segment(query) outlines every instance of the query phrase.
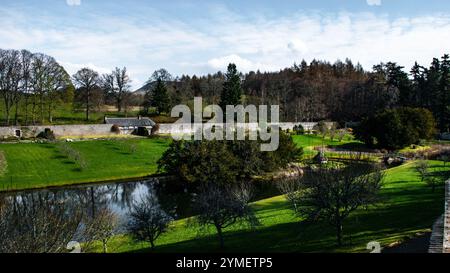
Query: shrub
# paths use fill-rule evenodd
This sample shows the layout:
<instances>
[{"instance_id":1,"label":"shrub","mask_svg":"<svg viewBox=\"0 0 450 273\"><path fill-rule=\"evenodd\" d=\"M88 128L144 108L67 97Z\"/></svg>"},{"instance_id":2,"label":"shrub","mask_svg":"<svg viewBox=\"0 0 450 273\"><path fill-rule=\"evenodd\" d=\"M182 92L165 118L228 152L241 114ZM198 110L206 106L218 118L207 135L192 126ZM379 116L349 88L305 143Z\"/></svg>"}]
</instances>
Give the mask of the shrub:
<instances>
[{"instance_id":1,"label":"shrub","mask_svg":"<svg viewBox=\"0 0 450 273\"><path fill-rule=\"evenodd\" d=\"M159 124L155 124L152 128L151 131L151 135L156 135L154 134L158 133L159 129L160 129L160 125Z\"/></svg>"},{"instance_id":2,"label":"shrub","mask_svg":"<svg viewBox=\"0 0 450 273\"><path fill-rule=\"evenodd\" d=\"M4 151L0 151L0 176L4 174L7 168L7 161L5 156L3 152Z\"/></svg>"},{"instance_id":3,"label":"shrub","mask_svg":"<svg viewBox=\"0 0 450 273\"><path fill-rule=\"evenodd\" d=\"M145 127L139 127L137 130L136 134L139 136L149 136L150 134L147 128Z\"/></svg>"},{"instance_id":4,"label":"shrub","mask_svg":"<svg viewBox=\"0 0 450 273\"><path fill-rule=\"evenodd\" d=\"M321 121L316 125L314 126L313 130L317 132L318 134L322 135L323 138L325 138L329 131L329 129L325 121Z\"/></svg>"},{"instance_id":5,"label":"shrub","mask_svg":"<svg viewBox=\"0 0 450 273\"><path fill-rule=\"evenodd\" d=\"M301 135L305 134L305 130L303 126L300 124L295 126L294 126L293 130L296 135Z\"/></svg>"},{"instance_id":6,"label":"shrub","mask_svg":"<svg viewBox=\"0 0 450 273\"><path fill-rule=\"evenodd\" d=\"M116 134L120 134L121 132L121 131L118 125L114 124L111 128L111 132Z\"/></svg>"},{"instance_id":7,"label":"shrub","mask_svg":"<svg viewBox=\"0 0 450 273\"><path fill-rule=\"evenodd\" d=\"M66 143L61 143L59 146L59 150L61 154L65 156L76 163L81 171L87 169L88 165L86 161L80 153L80 152L76 150L68 144Z\"/></svg>"},{"instance_id":8,"label":"shrub","mask_svg":"<svg viewBox=\"0 0 450 273\"><path fill-rule=\"evenodd\" d=\"M49 128L44 128L46 129L37 136L39 138L41 138L49 140L55 140L56 138L53 131Z\"/></svg>"}]
</instances>

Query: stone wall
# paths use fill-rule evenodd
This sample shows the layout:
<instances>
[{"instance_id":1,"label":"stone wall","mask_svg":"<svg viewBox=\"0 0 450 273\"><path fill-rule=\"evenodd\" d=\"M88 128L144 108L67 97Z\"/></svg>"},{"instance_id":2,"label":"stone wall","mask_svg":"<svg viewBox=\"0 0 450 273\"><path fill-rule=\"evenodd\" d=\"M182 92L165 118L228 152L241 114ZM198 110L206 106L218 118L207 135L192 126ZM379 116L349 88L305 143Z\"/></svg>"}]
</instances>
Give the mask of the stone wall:
<instances>
[{"instance_id":1,"label":"stone wall","mask_svg":"<svg viewBox=\"0 0 450 273\"><path fill-rule=\"evenodd\" d=\"M445 184L445 207L444 214L438 218L433 227L433 228L430 240L429 253L450 253L450 178Z\"/></svg>"},{"instance_id":2,"label":"stone wall","mask_svg":"<svg viewBox=\"0 0 450 273\"><path fill-rule=\"evenodd\" d=\"M112 125L108 124L93 124L91 125L66 125L44 126L20 126L0 127L0 140L7 138L12 138L16 137L16 131L20 130L21 135L25 138L32 138L36 137L47 128L53 131L57 138L84 137L103 137L114 136L115 134L111 132Z\"/></svg>"},{"instance_id":3,"label":"stone wall","mask_svg":"<svg viewBox=\"0 0 450 273\"><path fill-rule=\"evenodd\" d=\"M53 131L57 138L64 138L95 137L101 137L116 136L111 131L112 124L93 124L91 125L65 125L43 126L20 126L0 127L0 140L10 138L16 137L16 131L20 130L21 135L25 138L33 138L37 136L47 128ZM159 124L159 129L158 134L192 134L195 132L195 128L190 124ZM293 130L294 127L301 124L305 130L308 131L312 130L317 123L313 122L301 122L299 123L289 122L279 123L280 128L284 130ZM258 123L238 123L237 127L245 128L245 130L258 130ZM122 134L128 134L132 132L123 131ZM203 124L203 126L214 126L211 124ZM331 126L332 122L327 124Z\"/></svg>"},{"instance_id":4,"label":"stone wall","mask_svg":"<svg viewBox=\"0 0 450 273\"><path fill-rule=\"evenodd\" d=\"M193 134L195 131L195 126L192 126L192 124L159 124L159 129L158 134ZM283 130L293 130L294 127L298 125L302 125L305 130L310 131L314 129L312 128L318 124L315 122L301 122L297 123L291 122L285 122L283 123L279 123L280 128ZM238 127L244 128L247 130L258 130L258 123L239 123L235 125ZM209 127L213 126L212 124L204 123L203 126ZM330 123L326 123L330 126L332 125L331 121ZM221 127L223 126L217 125Z\"/></svg>"},{"instance_id":5,"label":"stone wall","mask_svg":"<svg viewBox=\"0 0 450 273\"><path fill-rule=\"evenodd\" d=\"M445 195L445 207L444 220L443 241L443 253L450 253L450 178L446 183L445 188L446 186Z\"/></svg>"}]
</instances>

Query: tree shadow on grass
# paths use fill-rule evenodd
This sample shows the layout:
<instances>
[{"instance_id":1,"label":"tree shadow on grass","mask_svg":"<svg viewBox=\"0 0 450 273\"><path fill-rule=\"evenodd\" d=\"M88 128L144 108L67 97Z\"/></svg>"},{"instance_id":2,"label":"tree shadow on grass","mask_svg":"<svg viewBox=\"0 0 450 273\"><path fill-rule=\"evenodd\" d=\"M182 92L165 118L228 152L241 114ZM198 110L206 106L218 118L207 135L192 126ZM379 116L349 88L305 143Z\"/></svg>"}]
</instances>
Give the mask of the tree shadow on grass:
<instances>
[{"instance_id":1,"label":"tree shadow on grass","mask_svg":"<svg viewBox=\"0 0 450 273\"><path fill-rule=\"evenodd\" d=\"M371 241L379 241L386 245L396 241L404 241L410 239L419 230L430 229L436 218L443 212L442 200L439 196L422 192L422 197L416 198L423 188L418 188L400 196L398 192L389 198L397 198L388 205L382 205L366 209L360 209L344 222L344 246L337 248L335 233L333 227L325 222L297 222L285 223L249 230L226 231L224 235L226 248L222 250L218 246L216 234L207 235L194 239L157 246L155 252L181 253L230 252L347 252L355 251L366 252L365 246ZM272 210L276 209L278 201L268 205ZM143 249L136 252L147 252L151 249Z\"/></svg>"}]
</instances>

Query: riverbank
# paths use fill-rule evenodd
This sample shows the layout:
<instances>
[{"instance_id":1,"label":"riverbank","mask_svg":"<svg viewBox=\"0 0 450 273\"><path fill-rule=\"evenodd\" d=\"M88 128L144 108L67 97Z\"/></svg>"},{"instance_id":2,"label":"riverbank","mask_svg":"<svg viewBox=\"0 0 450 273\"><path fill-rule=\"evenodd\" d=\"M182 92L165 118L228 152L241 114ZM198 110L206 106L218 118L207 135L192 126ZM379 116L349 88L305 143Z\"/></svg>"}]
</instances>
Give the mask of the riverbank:
<instances>
[{"instance_id":1,"label":"riverbank","mask_svg":"<svg viewBox=\"0 0 450 273\"><path fill-rule=\"evenodd\" d=\"M279 196L259 201L251 204L262 224L254 230L250 230L240 225L235 225L227 228L224 234L226 249L219 250L214 228L201 230L193 224L193 218L182 219L174 222L167 233L163 234L157 241L155 252L183 253L232 252L238 249L243 252L370 252L365 248L370 241L378 241L383 248L394 245L399 245L421 234L429 232L434 221L443 211L444 190L442 185L434 192L425 183L421 182L412 162L387 170L386 180L380 193L381 201L376 205L359 209L344 222L345 244L341 247L337 246L333 228L324 222L314 223L302 223L290 209L289 204L283 196ZM108 247L112 252L150 252L148 244L133 241L126 235L121 235L113 238ZM443 163L438 161L429 161L432 172L450 171L450 166L444 167Z\"/></svg>"}]
</instances>

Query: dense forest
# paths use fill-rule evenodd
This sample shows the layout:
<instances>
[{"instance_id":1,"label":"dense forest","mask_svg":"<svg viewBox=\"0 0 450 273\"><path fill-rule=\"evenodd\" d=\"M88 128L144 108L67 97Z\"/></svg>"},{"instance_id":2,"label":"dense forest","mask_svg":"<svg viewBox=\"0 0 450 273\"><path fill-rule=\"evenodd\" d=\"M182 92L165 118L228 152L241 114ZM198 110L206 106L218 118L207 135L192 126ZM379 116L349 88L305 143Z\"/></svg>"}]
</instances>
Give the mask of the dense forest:
<instances>
[{"instance_id":1,"label":"dense forest","mask_svg":"<svg viewBox=\"0 0 450 273\"><path fill-rule=\"evenodd\" d=\"M142 106L144 114L164 114L173 106L181 103L191 105L194 96L202 96L206 103L220 104L224 99L223 93L232 78L235 83L237 74L240 88L242 104L279 104L281 110L280 117L282 121L308 121L331 120L340 122L359 121L380 111L400 107L412 107L429 109L437 121L440 131L449 131L450 119L450 58L447 54L440 58L433 59L429 65L423 66L417 63L409 70L395 63L389 62L376 65L369 71L364 70L361 65L355 64L350 60L331 62L315 60L309 63L302 61L288 68L275 72L250 72L245 74L239 73L235 66L233 71L221 72L203 76L182 76L174 78L164 69L154 72L145 86L134 92L130 89L130 80L125 69L116 68L111 74L101 75L90 69L82 69L71 77L67 73L52 57L41 54L33 54L27 51L0 50L0 97L4 123L37 124L46 120L51 122L53 108L59 103L70 104L74 110L86 111L86 118L89 119L89 111L100 111L102 105L115 105L119 111L127 111L129 106Z\"/></svg>"}]
</instances>

